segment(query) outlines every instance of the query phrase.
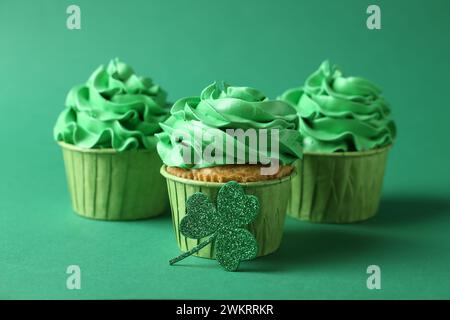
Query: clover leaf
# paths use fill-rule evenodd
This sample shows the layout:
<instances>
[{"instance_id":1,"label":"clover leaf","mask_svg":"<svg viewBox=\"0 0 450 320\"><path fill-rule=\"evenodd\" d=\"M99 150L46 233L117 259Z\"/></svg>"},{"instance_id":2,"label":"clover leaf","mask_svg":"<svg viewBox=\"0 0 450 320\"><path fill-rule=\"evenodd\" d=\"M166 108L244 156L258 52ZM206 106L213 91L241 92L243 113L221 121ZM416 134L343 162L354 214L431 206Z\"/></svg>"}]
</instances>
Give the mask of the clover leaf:
<instances>
[{"instance_id":1,"label":"clover leaf","mask_svg":"<svg viewBox=\"0 0 450 320\"><path fill-rule=\"evenodd\" d=\"M196 239L203 238L212 234L216 231L219 225L219 217L214 206L206 195L202 193L196 193L187 199L186 205L187 211L185 216L180 223L180 228L183 235L189 238Z\"/></svg>"},{"instance_id":2,"label":"clover leaf","mask_svg":"<svg viewBox=\"0 0 450 320\"><path fill-rule=\"evenodd\" d=\"M219 190L217 200L217 209L221 222L228 227L233 228L239 228L252 222L257 216L259 209L259 201L255 196L245 195L241 186L235 182L230 182L226 184Z\"/></svg>"},{"instance_id":3,"label":"clover leaf","mask_svg":"<svg viewBox=\"0 0 450 320\"><path fill-rule=\"evenodd\" d=\"M253 235L247 229L234 228L236 229L225 229L218 233L216 241L216 259L226 270L233 271L238 269L240 261L252 259L256 257L258 250L258 245Z\"/></svg>"},{"instance_id":4,"label":"clover leaf","mask_svg":"<svg viewBox=\"0 0 450 320\"><path fill-rule=\"evenodd\" d=\"M236 271L241 261L255 258L258 251L258 245L255 238L248 230L244 229L245 226L253 221L257 216L259 211L259 200L254 196L245 194L242 187L237 183L233 181L225 184L219 191L217 197L217 207L215 207L207 196L202 193L195 193L186 201L186 216L180 221L180 231L186 237L194 239L210 237L191 250L170 261L171 265L197 252L210 243L215 242L216 254L216 259L225 270L230 271Z\"/></svg>"}]
</instances>

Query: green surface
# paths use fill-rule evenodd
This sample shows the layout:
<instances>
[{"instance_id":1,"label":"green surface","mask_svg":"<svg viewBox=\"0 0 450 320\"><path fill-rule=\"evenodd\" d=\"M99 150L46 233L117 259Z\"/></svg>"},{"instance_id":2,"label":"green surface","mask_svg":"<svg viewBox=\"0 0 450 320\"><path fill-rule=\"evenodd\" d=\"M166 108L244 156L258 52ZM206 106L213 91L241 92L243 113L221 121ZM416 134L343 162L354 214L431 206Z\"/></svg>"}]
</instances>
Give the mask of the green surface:
<instances>
[{"instance_id":1,"label":"green surface","mask_svg":"<svg viewBox=\"0 0 450 320\"><path fill-rule=\"evenodd\" d=\"M108 1L75 1L82 9L82 31L66 30L66 8L72 1L0 1L0 96L0 298L423 298L450 298L450 172L448 75L450 70L449 18L450 2L446 0L420 1L374 1L382 7L382 31L369 31L365 26L367 1L237 1L129 1L119 4ZM141 74L147 74L168 90L171 101L186 95L194 95L214 80L223 79L238 85L251 85L274 97L286 89L300 84L326 57L342 66L348 74L362 75L380 85L390 101L399 132L397 143L390 153L380 214L368 222L352 225L315 225L288 219L283 243L279 253L242 264L242 272L226 273L213 261L191 257L174 266L168 266L168 260L179 254L169 215L143 222L103 222L87 220L72 213L60 148L52 141L52 129L68 91L74 84L83 83L97 66L116 56L127 61ZM82 290L66 290L66 267L72 264L80 265L82 273ZM366 267L372 264L380 265L382 290L367 290L366 285Z\"/></svg>"}]
</instances>

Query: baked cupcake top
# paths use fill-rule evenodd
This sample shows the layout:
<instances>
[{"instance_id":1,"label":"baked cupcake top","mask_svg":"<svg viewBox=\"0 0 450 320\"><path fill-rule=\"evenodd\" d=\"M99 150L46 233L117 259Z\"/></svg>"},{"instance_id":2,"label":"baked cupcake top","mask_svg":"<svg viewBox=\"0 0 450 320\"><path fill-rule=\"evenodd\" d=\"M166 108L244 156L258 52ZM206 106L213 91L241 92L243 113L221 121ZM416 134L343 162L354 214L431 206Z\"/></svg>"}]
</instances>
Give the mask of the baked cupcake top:
<instances>
[{"instance_id":1,"label":"baked cupcake top","mask_svg":"<svg viewBox=\"0 0 450 320\"><path fill-rule=\"evenodd\" d=\"M165 165L188 169L210 167L223 164L254 164L249 160L256 155L259 163L266 164L261 160L267 153L271 157L277 157L281 165L290 164L302 156L301 139L298 130L298 118L295 108L284 102L275 100L271 100L258 90L248 87L237 87L222 83L213 83L205 88L199 96L180 99L172 106L171 115L161 126L164 132L157 134L159 141L157 147L158 152ZM244 132L256 133L257 145L249 138L243 140L233 134ZM272 138L271 134L277 131L279 151L270 154ZM213 146L213 159L207 159L204 154ZM190 161L186 161L183 151L187 150L191 153ZM227 143L233 146L227 151ZM242 148L242 153L238 152L235 148ZM269 143L266 147L263 140Z\"/></svg>"},{"instance_id":2,"label":"baked cupcake top","mask_svg":"<svg viewBox=\"0 0 450 320\"><path fill-rule=\"evenodd\" d=\"M120 151L135 149L148 149L155 148L157 140L154 134L162 131L158 123L168 118L169 110L166 105L166 92L157 85L149 78L137 76L131 67L115 58L106 67L102 65L96 69L85 84L75 86L70 90L66 99L66 107L59 116L54 129L54 140L65 142L85 149L110 148Z\"/></svg>"},{"instance_id":3,"label":"baked cupcake top","mask_svg":"<svg viewBox=\"0 0 450 320\"><path fill-rule=\"evenodd\" d=\"M291 89L285 92L280 98L294 106L297 110L300 120L300 132L303 138L303 146L305 151L314 152L340 152L363 151L387 146L393 143L396 135L396 127L391 117L390 109L379 88L369 81L358 77L345 77L340 69L336 65L331 65L328 60L321 64L320 68L307 79L303 87Z\"/></svg>"}]
</instances>

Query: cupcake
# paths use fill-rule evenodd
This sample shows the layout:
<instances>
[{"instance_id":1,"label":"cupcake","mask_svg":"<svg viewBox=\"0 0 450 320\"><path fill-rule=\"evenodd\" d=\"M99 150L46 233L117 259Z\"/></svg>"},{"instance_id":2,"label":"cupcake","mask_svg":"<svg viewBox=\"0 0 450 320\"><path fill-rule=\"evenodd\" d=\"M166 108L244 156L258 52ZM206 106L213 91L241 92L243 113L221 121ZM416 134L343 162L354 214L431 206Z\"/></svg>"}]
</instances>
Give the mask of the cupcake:
<instances>
[{"instance_id":1,"label":"cupcake","mask_svg":"<svg viewBox=\"0 0 450 320\"><path fill-rule=\"evenodd\" d=\"M58 118L54 130L54 138L62 148L73 209L78 214L89 218L107 220L130 220L154 217L164 212L168 205L165 182L158 172L162 164L156 151L157 140L155 134L161 131L159 123L167 118L169 114L166 99L166 92L148 78L137 76L129 65L115 59L110 61L107 67L101 66L95 70L86 83L74 87L69 91L66 101L66 106Z\"/></svg>"},{"instance_id":2,"label":"cupcake","mask_svg":"<svg viewBox=\"0 0 450 320\"><path fill-rule=\"evenodd\" d=\"M394 141L396 134L396 127L391 117L390 109L379 88L369 81L358 77L346 77L338 67L326 61L306 81L303 87L288 90L281 96L281 100L288 102L297 109L300 122L299 130L303 140L304 155L303 160L296 163L299 173L292 181L292 193L288 211L290 216L314 222L337 223L346 223L364 220L375 215L379 204L388 152Z\"/></svg>"},{"instance_id":3,"label":"cupcake","mask_svg":"<svg viewBox=\"0 0 450 320\"><path fill-rule=\"evenodd\" d=\"M295 108L284 102L269 99L258 90L247 87L236 87L221 83L213 83L204 89L200 96L180 99L172 107L170 117L161 125L163 132L158 134L158 152L164 164L160 172L167 180L168 189L176 238L181 251L189 251L199 242L185 237L180 233L179 224L186 213L185 206L186 200L195 192L203 192L215 203L218 191L227 181L235 181L243 187L245 193L258 197L260 204L260 212L257 219L248 226L248 230L254 235L259 245L259 256L269 254L277 250L281 242L287 205L290 193L290 180L295 175L293 163L302 156L301 139L298 130L298 118ZM198 251L197 256L215 258L214 246L209 245Z\"/></svg>"}]
</instances>

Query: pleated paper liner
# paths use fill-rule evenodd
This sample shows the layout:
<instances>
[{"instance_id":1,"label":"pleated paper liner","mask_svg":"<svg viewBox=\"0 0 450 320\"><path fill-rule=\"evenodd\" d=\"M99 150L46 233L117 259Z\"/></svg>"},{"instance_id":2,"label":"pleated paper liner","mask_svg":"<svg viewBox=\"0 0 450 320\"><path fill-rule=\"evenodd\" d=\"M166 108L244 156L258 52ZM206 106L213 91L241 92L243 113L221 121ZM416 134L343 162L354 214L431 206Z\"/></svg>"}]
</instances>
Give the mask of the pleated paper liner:
<instances>
[{"instance_id":1,"label":"pleated paper liner","mask_svg":"<svg viewBox=\"0 0 450 320\"><path fill-rule=\"evenodd\" d=\"M89 218L103 220L134 220L154 217L163 213L168 207L168 201L165 181L158 172L162 163L156 151L150 150L134 150L118 152L112 149L84 149L62 142L58 143L62 147L69 189L71 196L73 210L79 215Z\"/></svg>"},{"instance_id":2,"label":"pleated paper liner","mask_svg":"<svg viewBox=\"0 0 450 320\"><path fill-rule=\"evenodd\" d=\"M348 223L366 220L374 216L377 212L381 195L387 157L390 146L383 148L360 152L322 153L305 153L303 159L296 162L296 168L298 175L292 179L291 197L288 207L288 215L303 220L322 223Z\"/></svg>"},{"instance_id":3,"label":"pleated paper liner","mask_svg":"<svg viewBox=\"0 0 450 320\"><path fill-rule=\"evenodd\" d=\"M295 171L290 176L279 179L257 182L240 183L243 187L246 194L257 196L260 203L260 211L258 217L247 228L255 237L259 246L258 256L263 256L275 252L280 246L282 239L287 206L290 194L290 184L291 178L295 175ZM166 171L166 166L161 166L161 174L167 179L167 185L172 212L173 226L179 248L184 252L188 251L206 239L201 239L197 240L184 237L181 233L179 227L179 223L186 213L186 200L193 194L197 192L201 192L207 195L213 203L216 203L217 193L224 183L208 182L199 181L181 178L170 174ZM198 252L196 256L207 258L215 258L214 244L209 244Z\"/></svg>"}]
</instances>

